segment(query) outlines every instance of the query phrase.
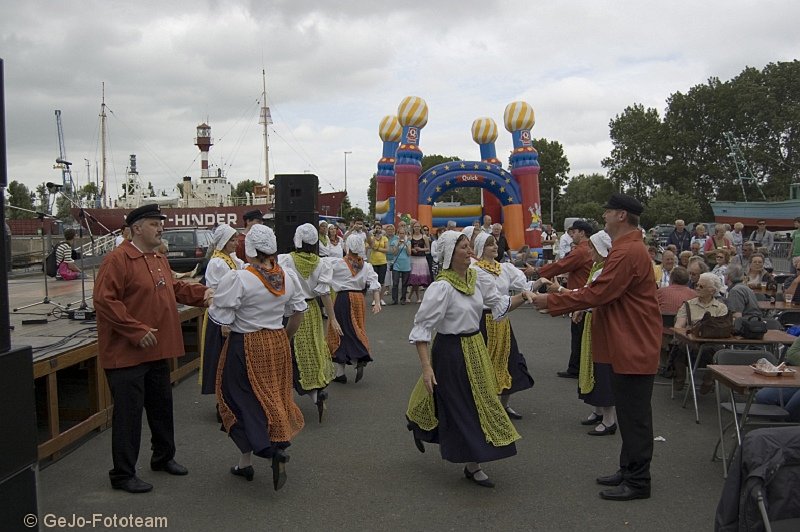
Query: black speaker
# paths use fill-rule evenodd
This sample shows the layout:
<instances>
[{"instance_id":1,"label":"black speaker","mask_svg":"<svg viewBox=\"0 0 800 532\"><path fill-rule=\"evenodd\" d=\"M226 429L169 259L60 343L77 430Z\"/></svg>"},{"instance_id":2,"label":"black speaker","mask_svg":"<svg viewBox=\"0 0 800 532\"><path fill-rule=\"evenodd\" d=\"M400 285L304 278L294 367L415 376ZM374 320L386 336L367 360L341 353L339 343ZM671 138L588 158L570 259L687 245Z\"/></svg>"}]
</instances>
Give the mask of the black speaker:
<instances>
[{"instance_id":1,"label":"black speaker","mask_svg":"<svg viewBox=\"0 0 800 532\"><path fill-rule=\"evenodd\" d=\"M4 96L4 72L3 59L0 57L0 187L6 187L8 183L7 178L7 166L6 143L5 117Z\"/></svg>"},{"instance_id":2,"label":"black speaker","mask_svg":"<svg viewBox=\"0 0 800 532\"><path fill-rule=\"evenodd\" d=\"M317 212L319 187L318 183L319 179L315 174L277 174L273 179L274 186L275 202L274 211L281 212L292 212L296 211L307 212Z\"/></svg>"},{"instance_id":3,"label":"black speaker","mask_svg":"<svg viewBox=\"0 0 800 532\"><path fill-rule=\"evenodd\" d=\"M3 399L0 403L0 433L4 434L0 440L0 498L3 502L0 506L0 530L17 530L24 529L20 524L26 514L37 514L36 472L37 468L37 432L32 361L32 351L29 346L14 348L0 355L0 387L3 391Z\"/></svg>"},{"instance_id":4,"label":"black speaker","mask_svg":"<svg viewBox=\"0 0 800 532\"><path fill-rule=\"evenodd\" d=\"M288 253L294 250L294 245L293 241L295 232L297 227L305 223L309 223L318 228L318 214L315 212L284 212L278 211L274 213L274 229L276 236L278 249L278 253Z\"/></svg>"}]
</instances>

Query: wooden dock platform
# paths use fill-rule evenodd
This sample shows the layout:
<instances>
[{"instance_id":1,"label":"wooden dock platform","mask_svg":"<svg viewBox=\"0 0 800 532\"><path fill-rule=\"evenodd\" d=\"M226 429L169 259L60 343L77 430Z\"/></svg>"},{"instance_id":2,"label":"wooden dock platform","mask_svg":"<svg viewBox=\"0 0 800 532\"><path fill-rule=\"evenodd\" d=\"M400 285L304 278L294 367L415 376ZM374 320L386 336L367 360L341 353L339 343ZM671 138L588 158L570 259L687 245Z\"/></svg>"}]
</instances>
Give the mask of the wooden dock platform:
<instances>
[{"instance_id":1,"label":"wooden dock platform","mask_svg":"<svg viewBox=\"0 0 800 532\"><path fill-rule=\"evenodd\" d=\"M96 321L83 319L80 310L84 301L92 308L93 281L91 277L84 280L85 297L81 287L81 280L59 281L48 279L46 296L43 276L35 275L8 279L12 346L30 345L33 349L33 379L35 388L39 437L38 455L41 462L58 459L64 451L94 431L102 431L110 426L113 404L103 371L98 362ZM204 309L193 307L179 306L186 353L183 357L171 360L173 384L199 368L200 324Z\"/></svg>"}]
</instances>

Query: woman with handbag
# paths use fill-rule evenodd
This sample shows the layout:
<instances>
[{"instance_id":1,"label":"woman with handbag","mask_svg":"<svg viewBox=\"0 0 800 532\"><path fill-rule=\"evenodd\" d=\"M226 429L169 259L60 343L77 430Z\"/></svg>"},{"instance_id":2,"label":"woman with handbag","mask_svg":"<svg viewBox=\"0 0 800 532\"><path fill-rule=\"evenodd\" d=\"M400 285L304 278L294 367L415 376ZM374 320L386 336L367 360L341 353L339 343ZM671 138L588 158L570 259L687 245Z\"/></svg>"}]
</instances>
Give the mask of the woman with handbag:
<instances>
[{"instance_id":1,"label":"woman with handbag","mask_svg":"<svg viewBox=\"0 0 800 532\"><path fill-rule=\"evenodd\" d=\"M680 307L676 315L675 328L690 328L707 314L712 318L728 315L728 309L726 305L714 297L721 291L722 285L718 276L710 272L706 272L701 274L695 288L698 297L689 300ZM687 361L682 357L678 357L675 361L675 376L673 380L673 388L677 391L684 387L687 365ZM710 362L714 352L720 347L715 344L706 344L695 356L702 357L697 367L704 367ZM709 393L713 388L713 381L709 372L705 374L701 388L701 394Z\"/></svg>"}]
</instances>

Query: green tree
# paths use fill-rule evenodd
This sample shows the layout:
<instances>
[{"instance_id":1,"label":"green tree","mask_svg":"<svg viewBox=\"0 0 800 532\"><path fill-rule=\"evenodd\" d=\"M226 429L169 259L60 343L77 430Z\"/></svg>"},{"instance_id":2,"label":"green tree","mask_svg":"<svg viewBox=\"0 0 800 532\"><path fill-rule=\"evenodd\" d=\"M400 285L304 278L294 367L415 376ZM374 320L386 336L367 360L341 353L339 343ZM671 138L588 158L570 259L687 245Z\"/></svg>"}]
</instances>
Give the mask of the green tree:
<instances>
[{"instance_id":1,"label":"green tree","mask_svg":"<svg viewBox=\"0 0 800 532\"><path fill-rule=\"evenodd\" d=\"M570 168L570 164L565 154L561 143L557 141L551 141L545 138L533 139L533 144L537 151L540 168L539 178L540 201L542 209L542 218L548 222L557 210L562 196L562 188L566 185ZM552 207L550 200L551 188L553 192L553 203Z\"/></svg>"},{"instance_id":2,"label":"green tree","mask_svg":"<svg viewBox=\"0 0 800 532\"><path fill-rule=\"evenodd\" d=\"M369 208L368 207L370 220L374 219L375 217L376 188L377 186L376 174L373 173L372 177L370 179L368 190L367 192Z\"/></svg>"},{"instance_id":3,"label":"green tree","mask_svg":"<svg viewBox=\"0 0 800 532\"><path fill-rule=\"evenodd\" d=\"M697 220L701 219L701 209L698 201L694 196L674 192L664 189L657 191L651 196L646 205L641 217L641 225L648 228L658 224L672 224L676 219Z\"/></svg>"},{"instance_id":4,"label":"green tree","mask_svg":"<svg viewBox=\"0 0 800 532\"><path fill-rule=\"evenodd\" d=\"M603 175L597 174L585 175L581 174L570 178L567 185L558 210L556 212L555 227L563 231L563 220L567 217L581 217L593 220L602 225L603 206L612 193L617 190L615 184Z\"/></svg>"},{"instance_id":5,"label":"green tree","mask_svg":"<svg viewBox=\"0 0 800 532\"><path fill-rule=\"evenodd\" d=\"M237 198L241 198L246 196L246 193L253 194L255 186L262 184L256 180L247 179L238 183L235 187L233 192L233 196Z\"/></svg>"},{"instance_id":6,"label":"green tree","mask_svg":"<svg viewBox=\"0 0 800 532\"><path fill-rule=\"evenodd\" d=\"M8 186L6 200L8 205L22 209L34 210L33 199L30 191L24 184L17 181L12 181ZM36 218L35 214L15 209L7 209L6 214L9 219L27 219Z\"/></svg>"}]
</instances>

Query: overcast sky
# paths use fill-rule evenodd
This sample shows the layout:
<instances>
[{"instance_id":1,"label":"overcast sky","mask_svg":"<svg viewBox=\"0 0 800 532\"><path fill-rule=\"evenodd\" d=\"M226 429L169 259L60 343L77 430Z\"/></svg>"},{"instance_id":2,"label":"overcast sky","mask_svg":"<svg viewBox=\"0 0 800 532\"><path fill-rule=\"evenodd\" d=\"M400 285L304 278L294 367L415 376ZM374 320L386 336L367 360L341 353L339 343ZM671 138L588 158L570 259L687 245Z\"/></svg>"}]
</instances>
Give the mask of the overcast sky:
<instances>
[{"instance_id":1,"label":"overcast sky","mask_svg":"<svg viewBox=\"0 0 800 532\"><path fill-rule=\"evenodd\" d=\"M469 131L474 118L492 116L499 126L498 157L505 162L512 142L503 125L503 108L512 101L525 100L534 107L537 122L532 135L562 142L573 174L603 171L599 162L610 153L609 120L635 102L664 111L666 97L715 76L727 80L747 66L763 68L767 63L795 59L800 49L800 2L790 1L565 1L439 0L388 2L381 0L339 0L335 2L297 0L45 1L5 2L0 13L0 58L5 60L6 118L9 179L34 186L62 178L53 165L59 153L54 110L61 109L67 156L79 186L87 184L86 159L93 175L99 158L99 114L103 81L109 111L109 186L119 193L130 155L136 153L141 180L170 193L183 175L199 176L199 156L193 141L197 125L208 120L215 143L210 156L212 167L222 166L232 184L245 179L263 180L263 148L258 116L262 67L266 69L268 100L275 124L270 132L270 173L317 173L323 191L343 190L347 155L347 187L353 204L366 208L366 191L382 149L377 127L382 116L395 113L402 98L411 94L427 100L430 121L420 134L423 153L479 159L479 150Z\"/></svg>"}]
</instances>

